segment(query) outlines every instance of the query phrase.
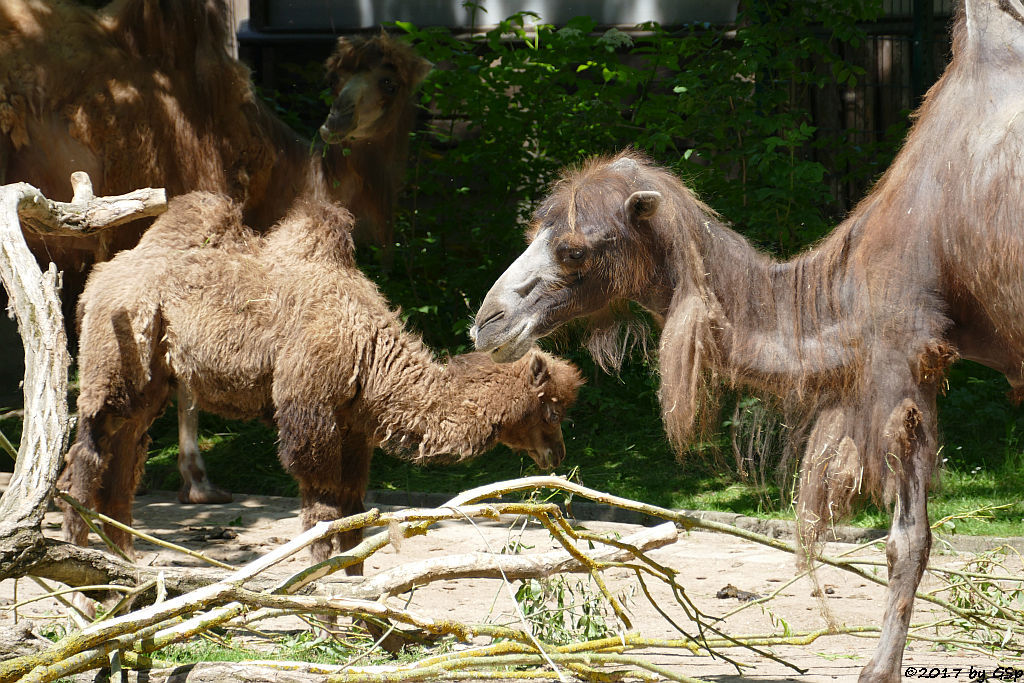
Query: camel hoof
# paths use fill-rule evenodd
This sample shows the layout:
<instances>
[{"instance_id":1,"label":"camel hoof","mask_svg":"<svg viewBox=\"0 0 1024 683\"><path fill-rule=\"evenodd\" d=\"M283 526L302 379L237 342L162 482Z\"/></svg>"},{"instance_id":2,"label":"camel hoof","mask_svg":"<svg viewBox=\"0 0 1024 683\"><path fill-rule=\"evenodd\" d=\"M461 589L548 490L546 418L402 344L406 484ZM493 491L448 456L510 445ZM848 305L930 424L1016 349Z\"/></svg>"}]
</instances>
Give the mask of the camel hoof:
<instances>
[{"instance_id":1,"label":"camel hoof","mask_svg":"<svg viewBox=\"0 0 1024 683\"><path fill-rule=\"evenodd\" d=\"M181 504L226 504L233 501L233 493L213 486L203 488L192 486L183 486L178 493L178 499Z\"/></svg>"}]
</instances>

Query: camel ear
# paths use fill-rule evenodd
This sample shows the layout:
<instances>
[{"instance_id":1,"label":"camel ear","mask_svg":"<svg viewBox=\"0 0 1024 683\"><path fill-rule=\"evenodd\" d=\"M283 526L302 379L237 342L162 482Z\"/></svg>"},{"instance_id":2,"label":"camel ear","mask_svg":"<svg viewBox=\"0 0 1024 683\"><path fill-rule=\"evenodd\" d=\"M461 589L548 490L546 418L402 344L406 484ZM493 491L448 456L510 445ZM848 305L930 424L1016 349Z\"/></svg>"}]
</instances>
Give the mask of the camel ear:
<instances>
[{"instance_id":1,"label":"camel ear","mask_svg":"<svg viewBox=\"0 0 1024 683\"><path fill-rule=\"evenodd\" d=\"M335 48L326 61L326 69L331 70L339 68L344 58L353 52L355 46L349 38L343 37L339 37L336 42Z\"/></svg>"},{"instance_id":2,"label":"camel ear","mask_svg":"<svg viewBox=\"0 0 1024 683\"><path fill-rule=\"evenodd\" d=\"M637 221L650 218L656 211L660 203L661 195L658 191L638 191L631 194L627 199L625 203L625 208L627 216L631 219Z\"/></svg>"},{"instance_id":3,"label":"camel ear","mask_svg":"<svg viewBox=\"0 0 1024 683\"><path fill-rule=\"evenodd\" d=\"M337 40L335 49L326 60L324 66L327 81L332 89L338 88L339 72L345 59L354 49L353 43L348 38L340 37Z\"/></svg>"},{"instance_id":4,"label":"camel ear","mask_svg":"<svg viewBox=\"0 0 1024 683\"><path fill-rule=\"evenodd\" d=\"M530 374L531 380L534 386L539 387L545 384L550 378L549 370L545 358L539 353L534 353L530 362Z\"/></svg>"}]
</instances>

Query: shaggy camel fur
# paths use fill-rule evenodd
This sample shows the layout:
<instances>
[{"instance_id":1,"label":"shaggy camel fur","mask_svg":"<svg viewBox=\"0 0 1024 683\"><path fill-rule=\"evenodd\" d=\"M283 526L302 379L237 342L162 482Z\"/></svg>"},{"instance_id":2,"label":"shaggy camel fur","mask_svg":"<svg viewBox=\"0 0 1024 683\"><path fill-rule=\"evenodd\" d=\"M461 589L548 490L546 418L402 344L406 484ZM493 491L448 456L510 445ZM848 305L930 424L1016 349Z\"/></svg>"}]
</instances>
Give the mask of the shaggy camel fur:
<instances>
[{"instance_id":1,"label":"shaggy camel fur","mask_svg":"<svg viewBox=\"0 0 1024 683\"><path fill-rule=\"evenodd\" d=\"M120 194L146 185L165 188L171 196L198 189L222 192L245 204L246 224L265 230L301 196L330 197L348 207L358 218L356 237L386 248L393 244L392 216L404 170L409 134L414 122L413 92L431 66L404 44L383 35L367 39L340 40L325 64L334 99L315 148L281 121L253 93L248 70L225 52L230 29L223 0L119 0L98 13L71 2L14 0L0 4L0 182L29 181L53 199L68 193L67 179L73 170L87 170L99 195ZM65 272L65 293L70 306L84 283L84 269L119 250L134 245L147 221L89 238L25 235L40 260L54 260ZM184 393L179 398L181 501L197 503L228 502L232 495L209 482L197 443L198 419L192 399Z\"/></svg>"},{"instance_id":2,"label":"shaggy camel fur","mask_svg":"<svg viewBox=\"0 0 1024 683\"><path fill-rule=\"evenodd\" d=\"M582 381L573 365L533 349L515 365L498 365L479 352L438 363L418 337L405 331L398 315L353 263L350 213L326 202L301 202L264 238L242 227L240 208L222 196L198 192L175 198L137 246L94 268L80 302L80 390L78 432L58 486L117 520L130 522L132 498L146 458L149 426L164 409L174 383L188 385L200 408L231 418L273 420L278 426L280 463L300 482L303 527L362 511L372 447L379 445L424 461L446 453L469 457L500 443L526 450L543 469L555 466L565 456L560 424ZM64 537L77 544L87 543L87 527L73 510L65 509ZM340 551L354 546L360 534L352 531L332 539ZM315 561L330 555L330 539L311 547ZM112 528L107 531L122 548L131 548L131 537Z\"/></svg>"},{"instance_id":3,"label":"shaggy camel fur","mask_svg":"<svg viewBox=\"0 0 1024 683\"><path fill-rule=\"evenodd\" d=\"M115 195L145 186L164 187L170 197L197 189L224 193L245 205L246 224L261 230L270 227L301 196L328 197L348 207L359 219L357 238L363 235L384 247L393 243L391 219L405 164L409 132L414 122L413 92L431 66L404 44L385 35L368 39L340 40L325 65L335 99L320 133L327 146L305 140L281 121L255 96L247 68L226 52L229 29L225 2L217 0L117 0L98 12L64 0L7 0L0 5L0 182L28 181L53 199L66 198L71 171L88 171L98 195ZM28 236L37 253L67 271L80 270L120 249L132 247L139 238L139 226L92 240Z\"/></svg>"},{"instance_id":4,"label":"shaggy camel fur","mask_svg":"<svg viewBox=\"0 0 1024 683\"><path fill-rule=\"evenodd\" d=\"M536 339L570 318L607 312L610 305L632 299L650 310L663 327L660 346L661 402L668 434L680 446L690 439L701 414L715 411L713 393L721 379L775 396L789 413L804 416L804 444L798 504L806 542L844 515L855 500L869 494L894 507L887 552L890 581L879 646L859 678L864 682L897 682L915 593L931 548L926 496L935 469L937 446L936 399L947 367L961 355L1004 373L1018 398L1024 391L1024 205L1024 7L1019 0L969 0L955 25L953 62L927 96L902 151L869 196L821 245L785 263L771 260L729 229L671 174L633 153L593 161L565 175L536 213L531 245L492 287L477 316L475 343L501 361L516 358ZM607 362L621 358L618 331L610 323L593 338L592 351Z\"/></svg>"}]
</instances>

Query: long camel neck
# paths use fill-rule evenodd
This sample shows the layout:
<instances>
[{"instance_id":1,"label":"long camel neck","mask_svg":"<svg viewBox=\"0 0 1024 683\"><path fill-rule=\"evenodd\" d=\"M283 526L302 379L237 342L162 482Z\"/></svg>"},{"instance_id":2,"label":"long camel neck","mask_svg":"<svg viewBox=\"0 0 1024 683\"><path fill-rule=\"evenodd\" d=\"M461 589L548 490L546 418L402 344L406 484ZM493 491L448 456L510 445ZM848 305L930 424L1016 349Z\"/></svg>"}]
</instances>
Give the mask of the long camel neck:
<instances>
[{"instance_id":1,"label":"long camel neck","mask_svg":"<svg viewBox=\"0 0 1024 683\"><path fill-rule=\"evenodd\" d=\"M747 240L711 217L701 225L688 230L687 239L674 240L677 286L666 317L692 306L695 296L706 309L721 371L736 382L762 385L771 390L835 377L855 360L856 345L849 342L858 336L857 302L849 285L848 232L838 231L819 247L783 263L758 252Z\"/></svg>"}]
</instances>

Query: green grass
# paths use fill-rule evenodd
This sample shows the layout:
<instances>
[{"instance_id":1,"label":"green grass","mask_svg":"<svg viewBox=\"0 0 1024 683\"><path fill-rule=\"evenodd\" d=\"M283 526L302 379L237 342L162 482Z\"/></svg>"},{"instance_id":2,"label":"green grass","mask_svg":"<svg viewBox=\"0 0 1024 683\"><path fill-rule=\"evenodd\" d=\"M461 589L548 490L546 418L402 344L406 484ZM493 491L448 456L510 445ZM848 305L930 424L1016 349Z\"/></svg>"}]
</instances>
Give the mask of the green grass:
<instances>
[{"instance_id":1,"label":"green grass","mask_svg":"<svg viewBox=\"0 0 1024 683\"><path fill-rule=\"evenodd\" d=\"M215 639L198 638L165 647L150 654L151 658L178 664L186 664L196 662L241 662L256 659L303 661L318 664L342 664L361 652L373 640L364 635L348 643L327 639L321 642L309 630L258 641L236 640L224 632ZM386 657L386 653L371 656L368 661L373 663Z\"/></svg>"}]
</instances>

